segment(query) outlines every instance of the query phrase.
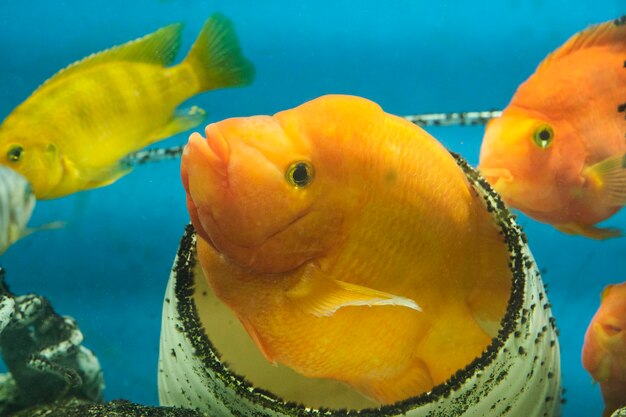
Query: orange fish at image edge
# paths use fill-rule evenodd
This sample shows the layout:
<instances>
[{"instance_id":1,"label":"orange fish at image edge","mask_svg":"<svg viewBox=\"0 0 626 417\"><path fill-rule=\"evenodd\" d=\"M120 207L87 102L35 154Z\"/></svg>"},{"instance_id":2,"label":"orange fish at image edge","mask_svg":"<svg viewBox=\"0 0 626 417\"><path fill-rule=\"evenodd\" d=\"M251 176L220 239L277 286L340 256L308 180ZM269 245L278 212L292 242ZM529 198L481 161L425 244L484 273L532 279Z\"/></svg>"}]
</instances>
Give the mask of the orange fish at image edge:
<instances>
[{"instance_id":1,"label":"orange fish at image edge","mask_svg":"<svg viewBox=\"0 0 626 417\"><path fill-rule=\"evenodd\" d=\"M616 20L589 27L571 38L542 62L531 77L520 85L501 117L492 120L487 126L480 154L479 170L509 204L537 220L551 224L563 232L599 239L620 236L622 231L612 228L598 228L596 224L612 216L626 204L626 16Z\"/></svg>"},{"instance_id":2,"label":"orange fish at image edge","mask_svg":"<svg viewBox=\"0 0 626 417\"><path fill-rule=\"evenodd\" d=\"M582 355L583 366L600 385L605 404L604 417L610 416L617 408L626 406L626 283L608 286L603 290L601 305L592 320L586 332Z\"/></svg>"},{"instance_id":3,"label":"orange fish at image edge","mask_svg":"<svg viewBox=\"0 0 626 417\"><path fill-rule=\"evenodd\" d=\"M206 139L197 133L192 134L183 154L181 172L191 219L198 234L198 258L212 290L235 313L261 352L271 362L284 364L307 377L338 379L380 402L389 403L428 391L480 356L497 332L508 302L511 285L507 247L487 210L448 151L425 131L402 118L387 114L376 104L360 97L329 95L271 116L233 118L206 126Z\"/></svg>"}]
</instances>

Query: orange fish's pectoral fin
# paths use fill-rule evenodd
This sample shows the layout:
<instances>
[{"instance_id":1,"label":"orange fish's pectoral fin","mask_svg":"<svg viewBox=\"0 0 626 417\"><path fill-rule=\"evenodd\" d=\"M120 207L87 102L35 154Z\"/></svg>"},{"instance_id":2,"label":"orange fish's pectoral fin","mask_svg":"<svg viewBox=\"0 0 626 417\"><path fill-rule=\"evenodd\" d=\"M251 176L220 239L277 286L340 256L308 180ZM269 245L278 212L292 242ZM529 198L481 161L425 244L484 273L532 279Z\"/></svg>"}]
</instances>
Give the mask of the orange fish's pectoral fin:
<instances>
[{"instance_id":1,"label":"orange fish's pectoral fin","mask_svg":"<svg viewBox=\"0 0 626 417\"><path fill-rule=\"evenodd\" d=\"M572 235L580 235L592 239L601 240L623 236L623 232L619 229L615 228L601 228L594 226L586 226L574 224L563 224L559 225L553 225L556 229L564 233Z\"/></svg>"},{"instance_id":2,"label":"orange fish's pectoral fin","mask_svg":"<svg viewBox=\"0 0 626 417\"><path fill-rule=\"evenodd\" d=\"M413 300L370 288L329 278L318 272L313 276L309 275L287 293L287 296L306 312L319 317L331 316L341 308L351 306L399 306L421 311L421 309Z\"/></svg>"},{"instance_id":3,"label":"orange fish's pectoral fin","mask_svg":"<svg viewBox=\"0 0 626 417\"><path fill-rule=\"evenodd\" d=\"M416 358L411 365L400 375L396 374L384 377L376 377L360 382L354 383L353 386L362 393L384 404L388 404L410 398L430 390L434 387L434 382L429 370L424 361L420 358Z\"/></svg>"},{"instance_id":4,"label":"orange fish's pectoral fin","mask_svg":"<svg viewBox=\"0 0 626 417\"><path fill-rule=\"evenodd\" d=\"M178 110L165 126L152 134L146 144L146 145L162 139L170 137L193 128L201 124L206 119L206 112L201 108L197 106L191 106L193 107Z\"/></svg>"},{"instance_id":5,"label":"orange fish's pectoral fin","mask_svg":"<svg viewBox=\"0 0 626 417\"><path fill-rule=\"evenodd\" d=\"M583 176L596 188L602 191L608 198L608 200L616 206L622 206L626 205L626 154L621 154L606 159L584 169Z\"/></svg>"}]
</instances>

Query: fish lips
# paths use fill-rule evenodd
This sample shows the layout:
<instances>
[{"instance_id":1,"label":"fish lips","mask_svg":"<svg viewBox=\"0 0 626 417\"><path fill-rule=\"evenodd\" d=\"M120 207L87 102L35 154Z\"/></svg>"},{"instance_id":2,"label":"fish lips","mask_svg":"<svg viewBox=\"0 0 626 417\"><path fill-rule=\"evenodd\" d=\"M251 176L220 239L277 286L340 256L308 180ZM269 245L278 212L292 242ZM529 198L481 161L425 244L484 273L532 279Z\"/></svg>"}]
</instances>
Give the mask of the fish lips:
<instances>
[{"instance_id":1,"label":"fish lips","mask_svg":"<svg viewBox=\"0 0 626 417\"><path fill-rule=\"evenodd\" d=\"M503 168L494 168L479 166L478 169L480 173L491 185L495 191L502 195L506 195L507 186L515 179L509 169Z\"/></svg>"},{"instance_id":2,"label":"fish lips","mask_svg":"<svg viewBox=\"0 0 626 417\"><path fill-rule=\"evenodd\" d=\"M213 124L206 127L207 135L207 140L198 133L193 133L183 151L181 167L181 179L187 194L187 204L192 223L200 236L212 244L208 231L214 225L205 223L213 218L212 211L213 199L222 192L219 188L228 186L228 145ZM216 136L217 140L210 140Z\"/></svg>"}]
</instances>

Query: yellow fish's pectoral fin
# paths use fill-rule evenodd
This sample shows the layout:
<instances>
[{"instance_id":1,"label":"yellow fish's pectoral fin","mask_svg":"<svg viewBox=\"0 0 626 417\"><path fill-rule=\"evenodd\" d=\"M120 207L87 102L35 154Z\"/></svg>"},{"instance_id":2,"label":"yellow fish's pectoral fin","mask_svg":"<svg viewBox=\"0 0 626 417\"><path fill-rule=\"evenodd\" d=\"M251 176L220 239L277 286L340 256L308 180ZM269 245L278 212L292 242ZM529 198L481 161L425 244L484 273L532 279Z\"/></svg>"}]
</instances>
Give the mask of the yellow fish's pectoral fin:
<instances>
[{"instance_id":1,"label":"yellow fish's pectoral fin","mask_svg":"<svg viewBox=\"0 0 626 417\"><path fill-rule=\"evenodd\" d=\"M306 312L319 317L331 316L341 308L351 306L399 306L421 311L421 309L413 300L363 286L328 278L317 272L307 276L294 288L287 292L287 296L294 301Z\"/></svg>"},{"instance_id":2,"label":"yellow fish's pectoral fin","mask_svg":"<svg viewBox=\"0 0 626 417\"><path fill-rule=\"evenodd\" d=\"M118 163L111 166L103 168L85 169L82 170L83 179L85 180L85 189L97 188L112 184L120 178L127 174L132 170L132 166L127 166Z\"/></svg>"},{"instance_id":3,"label":"yellow fish's pectoral fin","mask_svg":"<svg viewBox=\"0 0 626 417\"><path fill-rule=\"evenodd\" d=\"M78 72L104 63L115 62L139 62L166 66L173 62L179 50L181 43L182 24L177 23L169 25L143 37L137 39L115 47L93 54L81 60L75 62L58 72L44 83L40 88L46 85L63 79Z\"/></svg>"},{"instance_id":4,"label":"yellow fish's pectoral fin","mask_svg":"<svg viewBox=\"0 0 626 417\"><path fill-rule=\"evenodd\" d=\"M388 404L406 399L431 390L434 385L434 381L426 364L421 358L415 358L402 374L396 374L390 375L386 378L378 375L374 378L354 384L354 387L368 396L382 403Z\"/></svg>"},{"instance_id":5,"label":"yellow fish's pectoral fin","mask_svg":"<svg viewBox=\"0 0 626 417\"><path fill-rule=\"evenodd\" d=\"M597 188L601 190L615 206L622 206L626 205L626 154L610 157L591 166L583 169L583 176Z\"/></svg>"},{"instance_id":6,"label":"yellow fish's pectoral fin","mask_svg":"<svg viewBox=\"0 0 626 417\"><path fill-rule=\"evenodd\" d=\"M164 127L153 134L148 142L152 143L165 138L170 137L193 128L201 124L205 120L206 112L198 106L192 106L191 108L178 110L173 117Z\"/></svg>"},{"instance_id":7,"label":"yellow fish's pectoral fin","mask_svg":"<svg viewBox=\"0 0 626 417\"><path fill-rule=\"evenodd\" d=\"M553 225L556 229L564 233L572 235L579 235L593 239L600 240L611 238L619 237L623 236L623 232L617 228L601 228L594 226L586 226L574 224L562 224L560 225Z\"/></svg>"}]
</instances>

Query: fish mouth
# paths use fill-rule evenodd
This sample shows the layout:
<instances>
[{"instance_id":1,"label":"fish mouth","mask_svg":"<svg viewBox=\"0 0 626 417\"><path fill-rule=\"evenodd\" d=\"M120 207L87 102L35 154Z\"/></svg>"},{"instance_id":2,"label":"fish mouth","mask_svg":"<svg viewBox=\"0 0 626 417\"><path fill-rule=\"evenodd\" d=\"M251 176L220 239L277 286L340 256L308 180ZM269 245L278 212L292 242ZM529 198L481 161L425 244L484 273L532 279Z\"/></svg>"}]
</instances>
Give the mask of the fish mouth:
<instances>
[{"instance_id":1,"label":"fish mouth","mask_svg":"<svg viewBox=\"0 0 626 417\"><path fill-rule=\"evenodd\" d=\"M200 159L204 163L208 164L214 173L224 180L227 180L228 174L228 166L230 155L230 150L228 144L215 124L210 124L205 128L206 138L202 137L202 135L196 132L191 135L188 142L183 151L183 158L187 160L187 165L190 163L200 163Z\"/></svg>"},{"instance_id":2,"label":"fish mouth","mask_svg":"<svg viewBox=\"0 0 626 417\"><path fill-rule=\"evenodd\" d=\"M200 133L193 133L183 151L181 169L181 178L189 199L188 206L195 228L204 239L210 242L213 247L219 249L225 243L247 250L262 246L270 240L304 218L312 211L311 207L305 207L292 218L278 224L253 238L240 239L225 232L218 217L213 209L220 199L229 193L229 162L231 151L229 146L219 129L214 123L206 127L206 139ZM211 239L209 235L213 235L215 239Z\"/></svg>"},{"instance_id":3,"label":"fish mouth","mask_svg":"<svg viewBox=\"0 0 626 417\"><path fill-rule=\"evenodd\" d=\"M513 176L509 170L505 168L487 168L479 166L478 169L480 173L488 182L493 183L501 180L509 182L513 180Z\"/></svg>"},{"instance_id":4,"label":"fish mouth","mask_svg":"<svg viewBox=\"0 0 626 417\"><path fill-rule=\"evenodd\" d=\"M479 166L478 169L479 173L489 182L496 192L500 194L506 194L507 185L511 183L514 179L514 177L508 169L504 168L485 168Z\"/></svg>"},{"instance_id":5,"label":"fish mouth","mask_svg":"<svg viewBox=\"0 0 626 417\"><path fill-rule=\"evenodd\" d=\"M188 142L183 151L181 169L181 177L185 189L196 206L210 206L211 195L217 195L221 190L215 189L206 193L206 187L220 188L212 184L220 185L224 188L228 188L228 167L230 156L230 150L226 141L217 128L213 124L206 127L207 138L196 132L190 135Z\"/></svg>"}]
</instances>

